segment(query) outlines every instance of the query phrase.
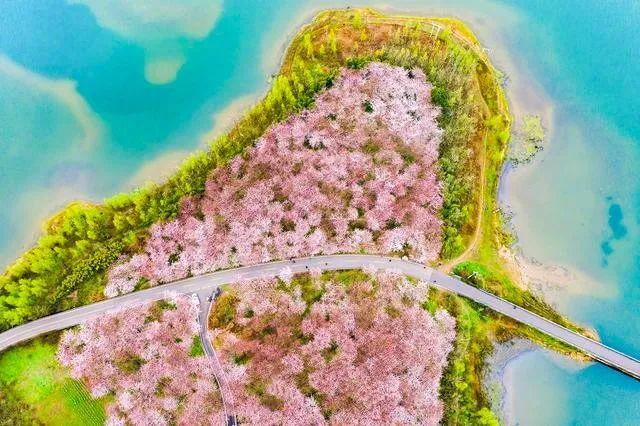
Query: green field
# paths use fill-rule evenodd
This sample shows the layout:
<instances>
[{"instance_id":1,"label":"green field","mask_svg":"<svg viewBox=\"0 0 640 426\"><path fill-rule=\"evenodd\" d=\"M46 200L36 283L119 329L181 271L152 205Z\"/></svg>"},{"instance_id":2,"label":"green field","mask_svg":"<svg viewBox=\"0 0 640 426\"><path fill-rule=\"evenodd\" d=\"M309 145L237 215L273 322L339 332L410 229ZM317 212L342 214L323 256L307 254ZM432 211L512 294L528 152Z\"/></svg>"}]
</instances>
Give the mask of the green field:
<instances>
[{"instance_id":1,"label":"green field","mask_svg":"<svg viewBox=\"0 0 640 426\"><path fill-rule=\"evenodd\" d=\"M72 426L77 425L102 425L105 420L104 401L92 399L86 387L80 382L71 378L67 369L61 366L56 358L57 336L32 340L27 344L12 348L0 354L0 397L3 401L0 405L0 424L39 424Z\"/></svg>"}]
</instances>

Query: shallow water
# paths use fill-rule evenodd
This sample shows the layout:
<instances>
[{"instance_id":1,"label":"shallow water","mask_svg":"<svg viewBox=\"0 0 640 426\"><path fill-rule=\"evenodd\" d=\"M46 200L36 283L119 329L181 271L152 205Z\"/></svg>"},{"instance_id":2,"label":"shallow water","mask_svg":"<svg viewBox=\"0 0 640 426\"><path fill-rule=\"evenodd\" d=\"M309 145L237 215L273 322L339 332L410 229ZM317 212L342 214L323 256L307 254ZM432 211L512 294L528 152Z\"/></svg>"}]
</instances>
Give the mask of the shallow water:
<instances>
[{"instance_id":1,"label":"shallow water","mask_svg":"<svg viewBox=\"0 0 640 426\"><path fill-rule=\"evenodd\" d=\"M521 59L544 88L553 104L552 131L549 148L531 166L512 171L504 181L503 198L516 214L513 221L524 252L543 261L564 264L586 273L606 289L610 297L596 297L592 295L566 295L557 300L560 309L578 321L595 328L605 343L638 357L640 353L640 315L636 309L640 300L640 265L636 255L640 241L638 226L640 211L637 171L640 147L639 101L634 95L640 88L640 81L634 77L640 69L640 58L631 51L640 41L640 8L630 2L606 6L590 1L588 7L574 2L561 6L548 2L537 2L535 9L527 9L527 26L539 24L540 32L524 32L511 43L524 53ZM577 370L573 366L539 351L522 357L508 369L512 421L521 424L638 424L640 420L640 383L600 365ZM547 400L550 411L534 401ZM532 53L527 47L538 46Z\"/></svg>"},{"instance_id":2,"label":"shallow water","mask_svg":"<svg viewBox=\"0 0 640 426\"><path fill-rule=\"evenodd\" d=\"M540 350L525 353L510 363L504 373L505 386L509 389L505 404L506 420L508 424L527 425L638 425L638 392L636 380L620 374L602 365L577 366L561 356Z\"/></svg>"},{"instance_id":3,"label":"shallow water","mask_svg":"<svg viewBox=\"0 0 640 426\"><path fill-rule=\"evenodd\" d=\"M178 2L153 0L153 8L134 8L136 2L117 1L105 9L101 0L5 0L0 3L0 175L0 202L10 207L0 210L0 262L7 263L34 239L41 219L76 197L97 200L116 191L126 190L148 178L166 176L186 153L199 146L267 88L269 75L275 71L288 36L318 8L349 5L339 1L193 0ZM605 289L606 297L566 292L553 302L573 318L596 329L605 343L640 357L640 285L640 263L635 255L639 247L640 194L637 168L640 163L640 57L636 52L640 42L640 6L632 2L564 1L408 1L364 1L360 3L411 13L455 15L470 23L498 66L507 72L507 92L516 117L526 113L540 114L549 133L549 145L532 165L508 172L500 198L515 212L513 223L525 254L546 262L565 265L589 275ZM517 359L507 369L507 397L510 419L520 424L631 424L640 422L640 384L597 364L583 369L566 360L537 351Z\"/></svg>"}]
</instances>

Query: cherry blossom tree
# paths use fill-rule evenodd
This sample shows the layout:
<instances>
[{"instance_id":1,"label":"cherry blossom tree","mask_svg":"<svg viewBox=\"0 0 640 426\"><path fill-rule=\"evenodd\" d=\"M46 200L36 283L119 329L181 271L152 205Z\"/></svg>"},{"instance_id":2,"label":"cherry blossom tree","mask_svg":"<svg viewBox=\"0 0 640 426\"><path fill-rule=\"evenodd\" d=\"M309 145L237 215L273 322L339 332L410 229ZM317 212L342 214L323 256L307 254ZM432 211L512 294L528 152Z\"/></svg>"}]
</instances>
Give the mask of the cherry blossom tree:
<instances>
[{"instance_id":1,"label":"cherry blossom tree","mask_svg":"<svg viewBox=\"0 0 640 426\"><path fill-rule=\"evenodd\" d=\"M225 399L243 424L277 425L342 424L438 424L442 414L442 403L438 398L439 383L454 339L455 321L446 311L441 310L432 315L421 307L427 296L428 285L422 281L414 282L394 271L379 271L369 268L342 282L336 274L323 274L316 270L304 275L294 275L283 269L282 278L241 281L231 288L230 298L224 295L215 302L213 315L222 319L210 333L220 360L225 380ZM198 340L197 300L183 296L171 295L163 301L125 307L97 318L63 334L58 353L59 362L70 368L72 376L85 382L95 398L111 393L113 400L107 407L109 425L224 424L221 396L216 384L212 365L205 356L193 356L192 345ZM231 315L219 315L218 309L231 309Z\"/></svg>"},{"instance_id":2,"label":"cherry blossom tree","mask_svg":"<svg viewBox=\"0 0 640 426\"><path fill-rule=\"evenodd\" d=\"M207 182L204 197L184 200L179 218L152 226L143 251L123 260L111 269L105 293L109 297L132 291L143 279L154 285L231 266L256 263L289 257L359 251L401 254L421 262L436 260L441 248L441 223L439 212L442 205L442 190L437 178L438 149L442 133L435 122L440 110L431 103L431 87L421 69L408 70L379 63L373 63L360 70L344 69L332 87L319 94L313 107L271 127L248 152L234 159L228 166L216 169Z\"/></svg>"},{"instance_id":3,"label":"cherry blossom tree","mask_svg":"<svg viewBox=\"0 0 640 426\"><path fill-rule=\"evenodd\" d=\"M62 336L58 352L58 358L62 364L70 368L72 376L85 382L95 398L111 393L114 401L107 406L108 425L152 425L224 424L221 399L209 359L203 356L192 356L191 348L198 339L197 302L190 297L173 295L166 300L134 306L128 306L89 321L77 329L65 332Z\"/></svg>"},{"instance_id":4,"label":"cherry blossom tree","mask_svg":"<svg viewBox=\"0 0 640 426\"><path fill-rule=\"evenodd\" d=\"M439 311L433 316L421 307L429 287L423 282L414 283L392 271L383 271L370 276L363 274L348 286L319 275L298 276L289 283L279 280L255 280L238 283L232 290L237 300L234 319L212 331L234 401L234 410L243 423L266 425L284 424L305 425L311 424L356 425L385 424L438 424L442 414L442 403L438 398L439 381L454 339L454 319L445 311Z\"/></svg>"}]
</instances>

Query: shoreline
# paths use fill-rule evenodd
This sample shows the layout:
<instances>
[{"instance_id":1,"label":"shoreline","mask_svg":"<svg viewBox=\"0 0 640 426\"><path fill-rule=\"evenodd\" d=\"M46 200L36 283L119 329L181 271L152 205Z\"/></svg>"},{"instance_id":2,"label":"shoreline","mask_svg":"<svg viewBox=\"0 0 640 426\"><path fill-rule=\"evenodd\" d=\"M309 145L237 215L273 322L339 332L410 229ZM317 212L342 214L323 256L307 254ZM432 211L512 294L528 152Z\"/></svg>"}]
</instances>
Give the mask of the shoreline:
<instances>
[{"instance_id":1,"label":"shoreline","mask_svg":"<svg viewBox=\"0 0 640 426\"><path fill-rule=\"evenodd\" d=\"M509 269L519 278L518 282L522 284L525 289L542 298L558 310L558 304L568 297L573 296L589 296L601 299L613 299L619 295L605 288L598 282L575 268L565 265L542 262L525 254L521 246L515 245L511 247L503 247L499 250L499 254L505 265Z\"/></svg>"},{"instance_id":2,"label":"shoreline","mask_svg":"<svg viewBox=\"0 0 640 426\"><path fill-rule=\"evenodd\" d=\"M284 44L280 46L284 49L281 51L279 51L280 62L279 67L280 69L285 63L287 58L286 55L287 49L292 45L292 41L295 40L297 34L304 30L305 27L309 25L309 21L305 21L305 23L296 27L295 29L288 34ZM492 205L495 203L499 205L500 202L499 197L499 191L500 183L498 189L495 195L493 193L491 196L491 200L486 200ZM505 177L504 173L498 170L498 181L501 182ZM508 103L512 106L513 105L511 97L507 99L509 99ZM308 12L302 15L306 16L309 13L314 13L312 12ZM266 83L267 91L270 83ZM502 87L503 92L506 92L506 88ZM488 360L485 360L484 363L488 363ZM234 100L230 103L233 104ZM513 112L511 115L514 116ZM149 163L146 165L149 166ZM485 203L482 207L484 207Z\"/></svg>"},{"instance_id":3,"label":"shoreline","mask_svg":"<svg viewBox=\"0 0 640 426\"><path fill-rule=\"evenodd\" d=\"M527 375L533 372L527 364L533 357L533 362L539 362L539 358L543 358L545 363L549 363L564 374L572 376L578 374L585 369L597 364L595 361L587 362L581 362L569 357L564 356L554 351L521 339L495 345L495 353L487 359L487 368L483 380L483 384L492 408L499 418L502 425L517 425L515 415L521 416L525 413L518 411L518 407L513 405L514 401L521 396L523 392L528 391L528 387L523 388L521 382L515 378L522 374ZM562 399L571 398L569 389L563 389L563 393L558 396ZM544 386L554 386L551 382Z\"/></svg>"},{"instance_id":4,"label":"shoreline","mask_svg":"<svg viewBox=\"0 0 640 426\"><path fill-rule=\"evenodd\" d=\"M492 355L485 360L485 371L482 378L482 384L489 401L492 410L499 418L502 423L506 425L511 424L509 421L510 415L507 405L507 397L509 385L506 381L505 374L509 364L530 352L538 350L539 346L527 339L517 338L504 343L495 343L493 349Z\"/></svg>"}]
</instances>

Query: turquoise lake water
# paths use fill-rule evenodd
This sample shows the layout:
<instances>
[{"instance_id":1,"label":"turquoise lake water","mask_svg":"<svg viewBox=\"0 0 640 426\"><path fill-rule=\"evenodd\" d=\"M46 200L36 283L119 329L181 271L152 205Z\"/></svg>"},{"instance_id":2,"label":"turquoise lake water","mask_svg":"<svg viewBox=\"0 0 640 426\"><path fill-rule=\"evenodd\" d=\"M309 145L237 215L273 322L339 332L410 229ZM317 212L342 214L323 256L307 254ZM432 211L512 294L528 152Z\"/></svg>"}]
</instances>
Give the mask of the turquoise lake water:
<instances>
[{"instance_id":1,"label":"turquoise lake water","mask_svg":"<svg viewBox=\"0 0 640 426\"><path fill-rule=\"evenodd\" d=\"M549 136L549 145L530 166L508 171L500 195L514 213L513 222L524 254L544 262L569 267L596 283L597 291L563 290L553 302L573 319L596 329L605 343L640 357L640 263L637 255L640 244L640 63L640 5L631 1L439 1L274 1L156 0L144 2L120 0L3 0L0 4L0 165L0 256L5 265L34 240L41 220L72 199L96 199L170 173L178 160L196 148L267 89L269 75L275 72L288 36L318 9L329 6L370 5L402 12L458 16L471 24L498 67L507 73L506 89L516 118L528 112L541 115ZM581 366L543 351L529 352L508 365L505 374L508 420L520 425L631 425L640 423L640 383L600 365Z\"/></svg>"}]
</instances>

